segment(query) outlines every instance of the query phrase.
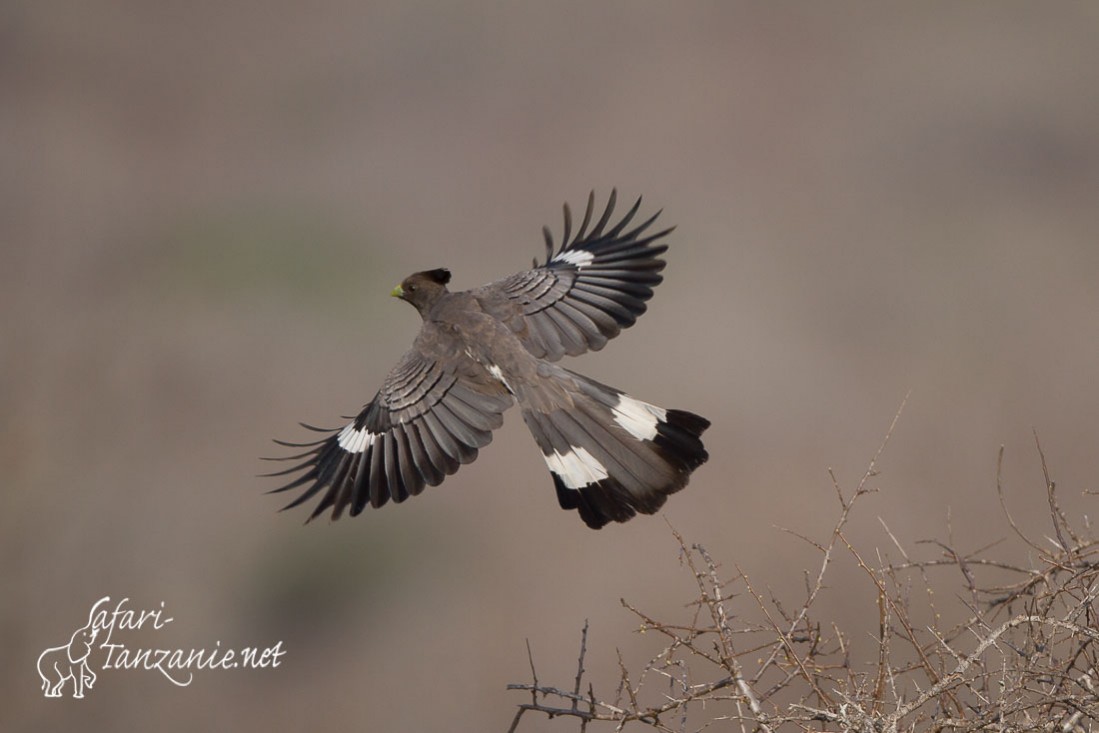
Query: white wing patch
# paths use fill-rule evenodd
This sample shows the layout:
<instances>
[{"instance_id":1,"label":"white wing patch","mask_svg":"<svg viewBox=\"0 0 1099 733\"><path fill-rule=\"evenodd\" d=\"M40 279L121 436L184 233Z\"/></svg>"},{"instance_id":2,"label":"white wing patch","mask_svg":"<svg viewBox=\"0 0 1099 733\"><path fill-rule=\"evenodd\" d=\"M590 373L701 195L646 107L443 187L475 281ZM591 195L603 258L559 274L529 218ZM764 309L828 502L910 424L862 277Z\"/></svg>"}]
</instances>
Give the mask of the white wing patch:
<instances>
[{"instance_id":1,"label":"white wing patch","mask_svg":"<svg viewBox=\"0 0 1099 733\"><path fill-rule=\"evenodd\" d=\"M489 365L487 368L490 374L496 379L503 384L510 393L514 394L514 392L504 377L501 369L496 365Z\"/></svg>"},{"instance_id":2,"label":"white wing patch","mask_svg":"<svg viewBox=\"0 0 1099 733\"><path fill-rule=\"evenodd\" d=\"M374 443L377 435L364 428L360 430L356 430L353 422L341 430L337 437L337 442L342 449L350 453L362 453Z\"/></svg>"},{"instance_id":3,"label":"white wing patch","mask_svg":"<svg viewBox=\"0 0 1099 733\"><path fill-rule=\"evenodd\" d=\"M565 486L570 489L579 489L595 483L608 477L606 469L592 454L582 447L572 446L570 451L562 455L556 451L552 454L543 456L546 463L550 470L560 478Z\"/></svg>"},{"instance_id":4,"label":"white wing patch","mask_svg":"<svg viewBox=\"0 0 1099 733\"><path fill-rule=\"evenodd\" d=\"M666 421L667 413L665 409L656 406L636 399L625 394L621 394L613 411L615 422L639 440L652 440L656 437L658 424Z\"/></svg>"},{"instance_id":5,"label":"white wing patch","mask_svg":"<svg viewBox=\"0 0 1099 733\"><path fill-rule=\"evenodd\" d=\"M551 261L556 262L563 262L571 264L579 269L589 265L594 261L594 255L590 252L583 250L570 250L561 252L554 256Z\"/></svg>"}]
</instances>

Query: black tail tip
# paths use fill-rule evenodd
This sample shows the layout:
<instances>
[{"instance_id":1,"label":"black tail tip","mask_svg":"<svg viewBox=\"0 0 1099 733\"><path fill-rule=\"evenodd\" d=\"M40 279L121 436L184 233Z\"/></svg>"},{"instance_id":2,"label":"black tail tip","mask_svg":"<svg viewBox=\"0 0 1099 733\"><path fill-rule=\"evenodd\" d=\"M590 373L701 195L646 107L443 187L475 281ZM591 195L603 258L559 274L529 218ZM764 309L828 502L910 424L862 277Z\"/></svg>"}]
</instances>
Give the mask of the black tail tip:
<instances>
[{"instance_id":1,"label":"black tail tip","mask_svg":"<svg viewBox=\"0 0 1099 733\"><path fill-rule=\"evenodd\" d=\"M668 410L665 420L657 426L657 435L654 442L665 459L670 463L677 466L681 471L689 473L706 462L710 457L701 440L701 435L711 425L710 421L696 414L680 410Z\"/></svg>"},{"instance_id":2,"label":"black tail tip","mask_svg":"<svg viewBox=\"0 0 1099 733\"><path fill-rule=\"evenodd\" d=\"M695 436L699 437L711 426L711 422L707 419L694 413L682 410L670 409L667 410L666 421L670 424L682 429Z\"/></svg>"},{"instance_id":3,"label":"black tail tip","mask_svg":"<svg viewBox=\"0 0 1099 733\"><path fill-rule=\"evenodd\" d=\"M600 481L578 489L568 488L556 474L552 474L560 506L565 510L577 509L580 517L589 528L599 529L611 522L625 522L634 517L638 511L650 514L655 512L666 501L666 496L657 494L652 506L635 506L636 499L616 480L609 477Z\"/></svg>"}]
</instances>

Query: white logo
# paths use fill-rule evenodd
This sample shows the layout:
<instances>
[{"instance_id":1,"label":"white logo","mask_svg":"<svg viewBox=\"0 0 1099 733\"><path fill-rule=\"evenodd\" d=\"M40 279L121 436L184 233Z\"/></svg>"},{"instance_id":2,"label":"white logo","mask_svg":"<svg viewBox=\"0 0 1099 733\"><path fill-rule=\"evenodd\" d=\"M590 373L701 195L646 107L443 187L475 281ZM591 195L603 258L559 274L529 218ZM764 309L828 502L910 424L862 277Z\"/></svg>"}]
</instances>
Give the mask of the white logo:
<instances>
[{"instance_id":1,"label":"white logo","mask_svg":"<svg viewBox=\"0 0 1099 733\"><path fill-rule=\"evenodd\" d=\"M107 596L98 600L90 610L87 623L75 631L67 644L46 649L38 658L37 669L42 682L41 689L46 697L62 697L68 682L73 698L80 699L98 680L92 668L99 661L99 670L136 670L157 671L175 686L189 686L194 679L193 670L214 669L257 669L278 668L285 653L281 641L267 648L250 647L222 649L219 639L211 649L131 648L121 641L112 641L116 632L163 629L175 619L164 615L164 603L160 602L159 609L142 610L129 607L130 598L123 598L111 609L104 606L112 600Z\"/></svg>"},{"instance_id":2,"label":"white logo","mask_svg":"<svg viewBox=\"0 0 1099 733\"><path fill-rule=\"evenodd\" d=\"M38 671L42 681L42 689L46 697L62 697L62 689L67 681L72 681L72 698L83 698L85 688L90 689L96 680L96 676L89 666L87 660L98 630L93 628L90 619L88 625L77 630L73 635L69 644L46 649L38 658Z\"/></svg>"}]
</instances>

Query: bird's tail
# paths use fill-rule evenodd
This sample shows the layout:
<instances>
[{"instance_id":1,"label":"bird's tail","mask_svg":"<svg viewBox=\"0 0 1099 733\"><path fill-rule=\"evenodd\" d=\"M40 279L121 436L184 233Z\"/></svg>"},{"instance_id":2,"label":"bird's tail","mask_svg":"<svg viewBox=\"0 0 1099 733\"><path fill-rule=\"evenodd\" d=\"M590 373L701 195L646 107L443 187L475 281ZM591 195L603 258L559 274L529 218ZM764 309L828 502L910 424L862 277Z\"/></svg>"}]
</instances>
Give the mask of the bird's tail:
<instances>
[{"instance_id":1,"label":"bird's tail","mask_svg":"<svg viewBox=\"0 0 1099 733\"><path fill-rule=\"evenodd\" d=\"M524 419L541 450L552 475L562 509L577 509L585 524L597 529L611 521L625 522L639 512L652 515L664 504L668 495L685 487L692 471L709 459L700 437L711 422L691 412L662 408L636 399L620 391L556 366L552 377L565 396L559 404L531 403L519 397Z\"/></svg>"}]
</instances>

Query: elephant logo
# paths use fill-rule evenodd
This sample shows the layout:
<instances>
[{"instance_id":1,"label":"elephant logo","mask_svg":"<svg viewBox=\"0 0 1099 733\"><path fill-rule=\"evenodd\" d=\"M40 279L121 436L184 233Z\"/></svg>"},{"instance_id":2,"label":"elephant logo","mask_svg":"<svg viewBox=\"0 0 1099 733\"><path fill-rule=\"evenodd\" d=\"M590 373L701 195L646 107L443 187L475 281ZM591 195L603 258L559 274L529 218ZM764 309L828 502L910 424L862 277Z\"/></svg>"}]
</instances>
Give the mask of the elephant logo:
<instances>
[{"instance_id":1,"label":"elephant logo","mask_svg":"<svg viewBox=\"0 0 1099 733\"><path fill-rule=\"evenodd\" d=\"M37 668L42 681L41 689L46 697L61 697L63 688L66 682L72 680L72 698L80 699L84 697L84 690L92 688L97 677L87 663L98 631L90 618L88 624L74 632L68 644L46 649L38 659Z\"/></svg>"}]
</instances>

